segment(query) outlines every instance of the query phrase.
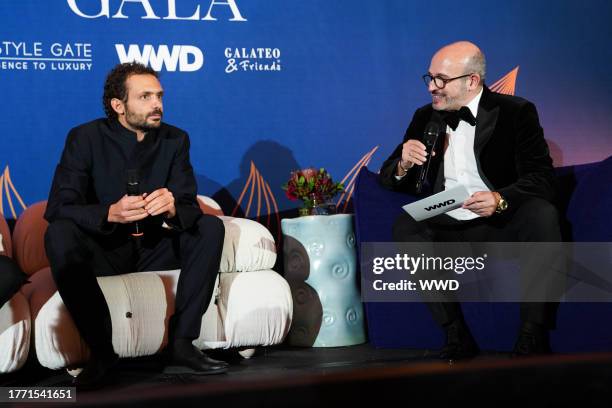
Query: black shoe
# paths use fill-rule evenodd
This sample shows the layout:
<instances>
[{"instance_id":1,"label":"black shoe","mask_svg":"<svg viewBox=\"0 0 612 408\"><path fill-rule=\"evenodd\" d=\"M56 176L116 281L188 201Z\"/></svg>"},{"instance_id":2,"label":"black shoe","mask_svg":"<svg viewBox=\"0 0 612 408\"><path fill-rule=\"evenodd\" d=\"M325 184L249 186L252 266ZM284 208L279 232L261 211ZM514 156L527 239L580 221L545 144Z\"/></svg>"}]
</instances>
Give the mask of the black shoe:
<instances>
[{"instance_id":1,"label":"black shoe","mask_svg":"<svg viewBox=\"0 0 612 408\"><path fill-rule=\"evenodd\" d=\"M229 366L226 362L213 359L209 357L193 346L191 340L181 339L177 339L173 343L169 352L169 363L163 372L167 374L183 374L206 375L221 374L227 372Z\"/></svg>"},{"instance_id":2,"label":"black shoe","mask_svg":"<svg viewBox=\"0 0 612 408\"><path fill-rule=\"evenodd\" d=\"M98 389L105 385L107 385L112 377L111 374L118 361L118 357L115 353L103 357L91 356L90 360L78 376L73 379L72 384L79 390L91 390Z\"/></svg>"},{"instance_id":3,"label":"black shoe","mask_svg":"<svg viewBox=\"0 0 612 408\"><path fill-rule=\"evenodd\" d=\"M457 319L447 326L445 326L446 336L446 343L445 345L439 354L439 358L447 361L452 364L454 362L460 360L465 360L473 358L478 355L480 350L469 329L463 320Z\"/></svg>"},{"instance_id":4,"label":"black shoe","mask_svg":"<svg viewBox=\"0 0 612 408\"><path fill-rule=\"evenodd\" d=\"M522 324L520 331L511 356L515 358L552 354L549 339L549 334L547 329L537 324L527 322Z\"/></svg>"}]
</instances>

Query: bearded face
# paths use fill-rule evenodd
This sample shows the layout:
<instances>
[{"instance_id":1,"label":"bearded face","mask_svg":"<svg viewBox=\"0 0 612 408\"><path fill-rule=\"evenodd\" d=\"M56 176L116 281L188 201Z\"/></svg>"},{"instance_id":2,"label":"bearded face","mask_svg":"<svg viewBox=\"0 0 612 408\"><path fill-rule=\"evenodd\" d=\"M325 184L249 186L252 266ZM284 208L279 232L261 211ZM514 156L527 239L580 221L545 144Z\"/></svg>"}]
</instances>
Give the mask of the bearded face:
<instances>
[{"instance_id":1,"label":"bearded face","mask_svg":"<svg viewBox=\"0 0 612 408\"><path fill-rule=\"evenodd\" d=\"M119 122L125 127L135 132L145 132L157 128L161 125L163 114L163 90L157 78L152 75L145 74L143 75L132 75L126 79L127 100L119 102L116 109Z\"/></svg>"}]
</instances>

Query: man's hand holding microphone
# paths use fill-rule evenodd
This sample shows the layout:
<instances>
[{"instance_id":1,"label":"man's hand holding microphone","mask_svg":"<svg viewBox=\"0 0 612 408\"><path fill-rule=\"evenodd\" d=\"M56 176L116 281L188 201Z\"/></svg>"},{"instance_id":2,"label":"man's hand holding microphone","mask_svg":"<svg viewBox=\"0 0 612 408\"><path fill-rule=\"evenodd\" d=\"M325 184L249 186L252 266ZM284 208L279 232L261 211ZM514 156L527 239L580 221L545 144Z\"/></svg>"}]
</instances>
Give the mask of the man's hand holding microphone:
<instances>
[{"instance_id":1,"label":"man's hand holding microphone","mask_svg":"<svg viewBox=\"0 0 612 408\"><path fill-rule=\"evenodd\" d=\"M149 216L155 216L166 213L166 217L170 219L176 215L175 200L172 193L166 188L160 188L149 194L145 193L141 195L130 196L126 194L118 201L110 206L107 220L109 222L125 224L139 221Z\"/></svg>"},{"instance_id":2,"label":"man's hand holding microphone","mask_svg":"<svg viewBox=\"0 0 612 408\"><path fill-rule=\"evenodd\" d=\"M427 151L425 145L418 140L410 139L403 144L402 149L402 155L397 167L397 175L401 177L405 175L409 169L413 167L415 164L422 165L427 161ZM436 153L432 149L432 157L434 157Z\"/></svg>"}]
</instances>

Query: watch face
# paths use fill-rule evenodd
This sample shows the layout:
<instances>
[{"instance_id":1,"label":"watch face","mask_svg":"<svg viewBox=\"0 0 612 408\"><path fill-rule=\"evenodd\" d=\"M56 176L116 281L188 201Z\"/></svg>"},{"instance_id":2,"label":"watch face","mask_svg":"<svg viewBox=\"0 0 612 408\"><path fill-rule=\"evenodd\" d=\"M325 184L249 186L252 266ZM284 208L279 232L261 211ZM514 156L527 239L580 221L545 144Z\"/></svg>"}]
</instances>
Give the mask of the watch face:
<instances>
[{"instance_id":1,"label":"watch face","mask_svg":"<svg viewBox=\"0 0 612 408\"><path fill-rule=\"evenodd\" d=\"M508 206L508 203L502 198L499 203L499 206L500 210L506 210Z\"/></svg>"}]
</instances>

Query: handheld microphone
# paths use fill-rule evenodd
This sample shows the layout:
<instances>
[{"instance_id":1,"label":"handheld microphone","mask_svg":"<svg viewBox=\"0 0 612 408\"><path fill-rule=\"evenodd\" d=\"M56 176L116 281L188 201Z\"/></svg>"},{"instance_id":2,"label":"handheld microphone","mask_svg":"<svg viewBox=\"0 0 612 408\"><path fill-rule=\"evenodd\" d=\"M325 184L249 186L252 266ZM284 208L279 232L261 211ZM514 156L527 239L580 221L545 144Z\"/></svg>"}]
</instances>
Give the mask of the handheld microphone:
<instances>
[{"instance_id":1,"label":"handheld microphone","mask_svg":"<svg viewBox=\"0 0 612 408\"><path fill-rule=\"evenodd\" d=\"M425 144L427 153L427 161L425 165L421 166L419 174L416 185L416 192L420 194L422 192L425 182L426 184L427 175L431 161L431 153L434 147L437 143L438 137L441 132L441 128L439 123L431 121L426 125L424 135L423 143Z\"/></svg>"},{"instance_id":2,"label":"handheld microphone","mask_svg":"<svg viewBox=\"0 0 612 408\"><path fill-rule=\"evenodd\" d=\"M136 196L140 195L139 180L139 171L136 169L127 169L127 181L126 190L128 196ZM141 237L145 234L140 231L139 223L137 221L133 223L134 227L134 231L130 234L134 237Z\"/></svg>"}]
</instances>

